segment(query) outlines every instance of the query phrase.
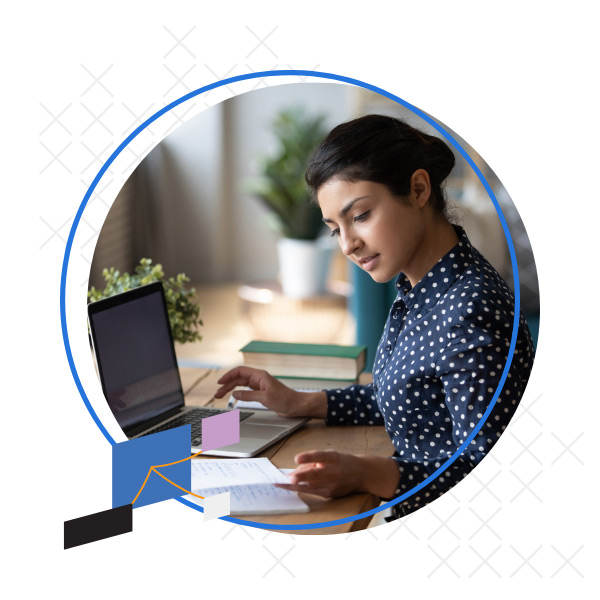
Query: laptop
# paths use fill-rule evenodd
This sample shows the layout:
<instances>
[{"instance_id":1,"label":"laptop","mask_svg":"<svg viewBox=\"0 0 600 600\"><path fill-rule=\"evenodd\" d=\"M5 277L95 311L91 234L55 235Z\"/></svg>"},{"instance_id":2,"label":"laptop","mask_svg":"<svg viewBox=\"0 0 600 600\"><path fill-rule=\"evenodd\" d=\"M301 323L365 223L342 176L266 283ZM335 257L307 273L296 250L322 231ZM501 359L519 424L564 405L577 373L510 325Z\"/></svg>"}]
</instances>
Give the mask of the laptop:
<instances>
[{"instance_id":1,"label":"laptop","mask_svg":"<svg viewBox=\"0 0 600 600\"><path fill-rule=\"evenodd\" d=\"M202 450L201 419L227 411L208 407L186 407L184 398L162 284L156 282L92 303L88 305L88 320L97 368L103 391L113 415L128 438L132 439L190 423L192 427L191 449L193 454ZM240 411L240 443L208 451L204 454L216 456L251 457L301 427L309 418L284 418L271 411L263 410L251 411Z\"/></svg>"}]
</instances>

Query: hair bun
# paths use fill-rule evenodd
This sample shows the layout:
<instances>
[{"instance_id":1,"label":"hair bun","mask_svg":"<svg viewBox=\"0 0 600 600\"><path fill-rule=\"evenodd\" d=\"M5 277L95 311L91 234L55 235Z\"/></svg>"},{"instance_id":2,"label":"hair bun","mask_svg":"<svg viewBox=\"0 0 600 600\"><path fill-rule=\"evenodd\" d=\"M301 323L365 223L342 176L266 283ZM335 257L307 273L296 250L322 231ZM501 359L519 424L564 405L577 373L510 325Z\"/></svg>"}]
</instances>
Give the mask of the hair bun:
<instances>
[{"instance_id":1,"label":"hair bun","mask_svg":"<svg viewBox=\"0 0 600 600\"><path fill-rule=\"evenodd\" d=\"M442 184L454 167L455 157L452 151L442 139L425 133L394 117L382 115L367 115L336 126L314 153L307 167L305 178L315 201L319 188L334 177L350 181L370 181L385 185L395 197L404 198L409 194L412 174L421 167L428 172L431 184L431 204L438 213L446 214L446 205Z\"/></svg>"},{"instance_id":2,"label":"hair bun","mask_svg":"<svg viewBox=\"0 0 600 600\"><path fill-rule=\"evenodd\" d=\"M454 154L447 144L442 139L432 136L428 136L427 142L424 146L424 152L427 164L426 168L432 180L435 184L440 184L448 177L455 165L456 160Z\"/></svg>"}]
</instances>

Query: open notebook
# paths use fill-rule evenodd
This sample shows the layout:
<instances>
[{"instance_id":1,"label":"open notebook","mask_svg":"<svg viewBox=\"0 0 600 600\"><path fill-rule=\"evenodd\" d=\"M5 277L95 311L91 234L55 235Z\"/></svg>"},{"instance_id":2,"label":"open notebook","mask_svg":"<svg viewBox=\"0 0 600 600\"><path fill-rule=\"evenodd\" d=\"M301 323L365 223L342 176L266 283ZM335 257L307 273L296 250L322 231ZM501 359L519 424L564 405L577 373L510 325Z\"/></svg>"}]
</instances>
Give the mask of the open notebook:
<instances>
[{"instance_id":1,"label":"open notebook","mask_svg":"<svg viewBox=\"0 0 600 600\"><path fill-rule=\"evenodd\" d=\"M232 460L222 459L201 460L203 459L192 460L192 491L196 494L206 497L230 491L230 515L255 515L297 513L308 512L309 508L294 492L275 487L273 483L289 483L289 479L266 458ZM202 505L202 500L188 494L185 498Z\"/></svg>"}]
</instances>

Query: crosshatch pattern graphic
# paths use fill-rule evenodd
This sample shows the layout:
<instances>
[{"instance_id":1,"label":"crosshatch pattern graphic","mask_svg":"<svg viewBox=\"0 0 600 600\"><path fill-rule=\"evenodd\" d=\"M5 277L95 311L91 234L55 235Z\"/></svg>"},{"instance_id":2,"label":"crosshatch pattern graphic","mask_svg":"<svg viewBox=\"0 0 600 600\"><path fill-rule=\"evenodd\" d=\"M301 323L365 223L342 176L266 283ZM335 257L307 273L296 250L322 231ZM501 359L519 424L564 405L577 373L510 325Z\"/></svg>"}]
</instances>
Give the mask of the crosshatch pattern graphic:
<instances>
[{"instance_id":1,"label":"crosshatch pattern graphic","mask_svg":"<svg viewBox=\"0 0 600 600\"><path fill-rule=\"evenodd\" d=\"M346 544L360 544L367 538L379 541L417 540L430 559L416 575L424 577L478 578L583 579L582 557L585 552L584 533L575 531L569 540L554 541L551 534L541 543L532 538L530 544L514 544L503 536L503 515L516 507L526 512L540 508L556 475L563 467L584 473L583 432L572 432L570 436L549 429L542 419L544 394L532 389L530 385L511 424L491 454L465 480L439 500L402 520L346 537ZM38 164L39 177L80 183L82 193L59 207L53 206L40 214L39 252L64 247L78 204L103 163L127 134L160 108L184 94L219 79L245 73L277 69L308 68L308 65L288 65L276 43L285 32L277 26L250 25L236 34L247 38L247 50L235 64L221 63L216 58L207 63L198 49L200 31L195 27L177 29L167 25L157 32L157 39L165 48L161 63L164 95L133 104L112 79L119 70L119 63L81 64L72 76L80 81L80 95L52 103L40 98L39 109L44 124L39 133ZM134 167L165 136L198 113L232 95L281 82L262 78L216 89L180 106L151 125L129 145L99 183L86 209L73 246L71 266L83 291L88 279L79 275L90 268L95 242L113 200ZM299 569L294 563L297 535L275 533L224 523L223 542L239 536L252 538L264 556L264 579L275 573L295 578Z\"/></svg>"}]
</instances>

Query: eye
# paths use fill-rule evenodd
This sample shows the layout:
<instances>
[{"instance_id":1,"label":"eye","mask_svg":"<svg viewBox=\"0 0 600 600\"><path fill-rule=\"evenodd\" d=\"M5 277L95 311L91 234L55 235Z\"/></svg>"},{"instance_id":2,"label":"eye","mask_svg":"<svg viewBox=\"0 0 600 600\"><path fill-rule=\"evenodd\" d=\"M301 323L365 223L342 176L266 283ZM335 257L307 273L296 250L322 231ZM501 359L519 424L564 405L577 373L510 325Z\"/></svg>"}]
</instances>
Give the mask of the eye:
<instances>
[{"instance_id":1,"label":"eye","mask_svg":"<svg viewBox=\"0 0 600 600\"><path fill-rule=\"evenodd\" d=\"M340 231L339 228L337 228L332 230L331 231L331 237L334 237L338 236Z\"/></svg>"},{"instance_id":2,"label":"eye","mask_svg":"<svg viewBox=\"0 0 600 600\"><path fill-rule=\"evenodd\" d=\"M363 213L354 217L354 222L361 222L365 220L368 216L370 212L371 211L367 211Z\"/></svg>"}]
</instances>

